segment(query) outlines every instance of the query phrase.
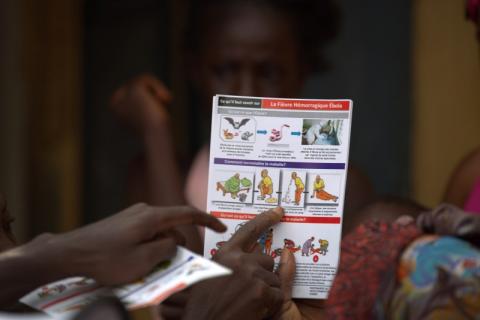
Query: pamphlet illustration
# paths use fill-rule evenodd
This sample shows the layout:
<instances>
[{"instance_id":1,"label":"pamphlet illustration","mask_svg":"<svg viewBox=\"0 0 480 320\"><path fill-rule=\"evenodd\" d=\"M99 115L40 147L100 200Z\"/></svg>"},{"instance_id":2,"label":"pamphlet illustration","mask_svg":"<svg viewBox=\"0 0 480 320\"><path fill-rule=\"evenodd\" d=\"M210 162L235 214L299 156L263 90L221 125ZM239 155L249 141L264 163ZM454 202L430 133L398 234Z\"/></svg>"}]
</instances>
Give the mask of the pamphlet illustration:
<instances>
[{"instance_id":1,"label":"pamphlet illustration","mask_svg":"<svg viewBox=\"0 0 480 320\"><path fill-rule=\"evenodd\" d=\"M216 193L213 198L218 201L232 202L251 203L252 201L252 193L254 176L253 172L238 172L220 171L215 175L217 176L216 187Z\"/></svg>"},{"instance_id":2,"label":"pamphlet illustration","mask_svg":"<svg viewBox=\"0 0 480 320\"><path fill-rule=\"evenodd\" d=\"M0 312L0 320L50 320L53 318L45 314L40 313L36 314L32 313L17 313L9 312L11 313L4 312Z\"/></svg>"},{"instance_id":3,"label":"pamphlet illustration","mask_svg":"<svg viewBox=\"0 0 480 320\"><path fill-rule=\"evenodd\" d=\"M219 234L206 230L204 253L207 258L213 256L240 227L260 213L277 206L285 208L285 215L281 222L268 230L257 240L263 253L272 256L277 264L284 249L294 253L297 264L297 273L294 283L293 298L326 299L338 266L347 171L352 109L352 101L347 99L337 100L325 100L268 98L216 95L213 100L212 125L210 152L207 212L222 220L228 228L227 233Z\"/></svg>"},{"instance_id":4,"label":"pamphlet illustration","mask_svg":"<svg viewBox=\"0 0 480 320\"><path fill-rule=\"evenodd\" d=\"M231 274L230 270L210 260L197 255L182 247L178 247L176 256L170 261L166 262L159 266L150 274L134 283L120 287L108 288L100 286L92 279L80 277L69 278L42 286L22 298L21 302L58 319L69 319L90 303L102 297L114 294L131 310L158 304L174 293L204 279Z\"/></svg>"},{"instance_id":5,"label":"pamphlet illustration","mask_svg":"<svg viewBox=\"0 0 480 320\"><path fill-rule=\"evenodd\" d=\"M284 182L282 190L286 190L283 194L281 205L285 207L292 206L299 207L303 207L305 198L304 194L305 190L306 172L296 170L292 171L288 170L284 171L283 182Z\"/></svg>"},{"instance_id":6,"label":"pamphlet illustration","mask_svg":"<svg viewBox=\"0 0 480 320\"><path fill-rule=\"evenodd\" d=\"M279 130L278 130L274 128L271 130L270 141L273 142L279 141L282 139L283 135L283 129L285 128L289 128L291 127L287 124L283 124L280 128Z\"/></svg>"},{"instance_id":7,"label":"pamphlet illustration","mask_svg":"<svg viewBox=\"0 0 480 320\"><path fill-rule=\"evenodd\" d=\"M305 119L303 122L303 133L302 144L307 145L341 145L341 135L343 127L343 120L335 120L331 119L327 120L319 120Z\"/></svg>"},{"instance_id":8,"label":"pamphlet illustration","mask_svg":"<svg viewBox=\"0 0 480 320\"><path fill-rule=\"evenodd\" d=\"M238 142L243 142L250 143L255 142L255 136L256 124L254 119L247 117L242 117L226 116L222 118L220 125L220 135L221 139L225 141Z\"/></svg>"},{"instance_id":9,"label":"pamphlet illustration","mask_svg":"<svg viewBox=\"0 0 480 320\"><path fill-rule=\"evenodd\" d=\"M309 186L309 191L310 197L305 200L309 203L337 203L339 198L338 194L340 193L340 182L341 176L334 174L324 174L312 172L310 172L308 178L310 182Z\"/></svg>"},{"instance_id":10,"label":"pamphlet illustration","mask_svg":"<svg viewBox=\"0 0 480 320\"><path fill-rule=\"evenodd\" d=\"M273 232L274 231L273 228L271 228L261 236L258 242L259 243L263 253L267 255L271 255L272 253Z\"/></svg>"},{"instance_id":11,"label":"pamphlet illustration","mask_svg":"<svg viewBox=\"0 0 480 320\"><path fill-rule=\"evenodd\" d=\"M274 206L278 206L279 202L280 186L279 187L280 179L280 170L276 169L261 169L257 171L255 178L258 182L256 190L254 191L255 193L254 203L258 204L262 204Z\"/></svg>"}]
</instances>

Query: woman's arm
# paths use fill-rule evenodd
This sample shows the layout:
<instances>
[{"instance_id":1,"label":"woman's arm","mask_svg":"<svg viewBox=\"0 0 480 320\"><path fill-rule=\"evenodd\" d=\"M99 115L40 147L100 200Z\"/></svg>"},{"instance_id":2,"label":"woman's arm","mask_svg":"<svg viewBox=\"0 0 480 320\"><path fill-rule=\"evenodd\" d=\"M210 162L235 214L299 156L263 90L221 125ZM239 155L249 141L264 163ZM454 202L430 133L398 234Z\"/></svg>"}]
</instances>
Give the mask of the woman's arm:
<instances>
[{"instance_id":1,"label":"woman's arm","mask_svg":"<svg viewBox=\"0 0 480 320\"><path fill-rule=\"evenodd\" d=\"M137 134L144 147L144 151L141 158L137 159L131 167L129 174L129 190L135 201L145 201L153 205L177 205L185 203L181 186L183 180L179 170L178 162L175 156L175 151L169 115L167 111L167 106L172 99L170 93L163 83L151 75L142 75L135 78L120 88L113 94L110 105L115 114L129 127Z\"/></svg>"},{"instance_id":2,"label":"woman's arm","mask_svg":"<svg viewBox=\"0 0 480 320\"><path fill-rule=\"evenodd\" d=\"M480 148L477 148L461 161L454 171L447 186L443 200L445 202L453 204L461 208L463 208L468 197L475 183L480 177Z\"/></svg>"},{"instance_id":3,"label":"woman's arm","mask_svg":"<svg viewBox=\"0 0 480 320\"><path fill-rule=\"evenodd\" d=\"M111 101L111 107L120 119L134 130L144 145L144 152L141 158L131 168L128 187L130 195L135 201L142 201L159 206L184 204L184 180L180 172L178 162L175 156L174 140L171 131L171 124L167 110L167 106L172 98L169 91L162 82L150 75L141 75L120 88L113 95ZM198 230L191 226L183 226L180 230L186 239L186 247L199 253L202 249L202 242Z\"/></svg>"}]
</instances>

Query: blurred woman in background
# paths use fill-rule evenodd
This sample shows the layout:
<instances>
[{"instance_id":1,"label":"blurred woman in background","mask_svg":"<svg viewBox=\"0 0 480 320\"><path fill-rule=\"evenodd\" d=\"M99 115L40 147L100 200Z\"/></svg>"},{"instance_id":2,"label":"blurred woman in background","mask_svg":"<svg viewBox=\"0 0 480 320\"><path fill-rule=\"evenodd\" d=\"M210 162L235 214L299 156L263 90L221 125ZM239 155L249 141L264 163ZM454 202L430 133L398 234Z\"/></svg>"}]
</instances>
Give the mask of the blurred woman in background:
<instances>
[{"instance_id":1,"label":"blurred woman in background","mask_svg":"<svg viewBox=\"0 0 480 320\"><path fill-rule=\"evenodd\" d=\"M203 210L206 209L209 151L209 140L212 97L216 94L225 94L268 97L300 97L305 81L311 73L325 71L328 67L323 50L335 37L338 31L340 17L338 8L333 0L270 0L264 1L208 0L191 2L185 42L188 77L195 96L194 108L189 109L190 121L185 121L185 129L197 142L196 154L187 168L181 167L175 156L174 140L170 130L171 124L167 110L168 106L174 99L164 84L150 75L139 76L116 91L111 100L112 109L128 125L134 128L144 144L144 152L132 165L129 177L129 190L135 201L145 201L158 205L169 205L185 202ZM352 212L363 206L372 196L372 187L367 178L357 170L350 166L348 180L345 213Z\"/></svg>"}]
</instances>

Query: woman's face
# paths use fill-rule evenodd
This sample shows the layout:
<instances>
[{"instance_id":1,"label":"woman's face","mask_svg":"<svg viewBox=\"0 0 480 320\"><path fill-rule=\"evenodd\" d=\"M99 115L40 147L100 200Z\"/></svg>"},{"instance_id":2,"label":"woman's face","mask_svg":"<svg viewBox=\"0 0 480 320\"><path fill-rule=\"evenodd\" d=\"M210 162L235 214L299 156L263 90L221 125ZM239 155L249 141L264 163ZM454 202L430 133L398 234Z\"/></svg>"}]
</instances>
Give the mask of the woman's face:
<instances>
[{"instance_id":1,"label":"woman's face","mask_svg":"<svg viewBox=\"0 0 480 320\"><path fill-rule=\"evenodd\" d=\"M193 77L197 91L202 97L209 111L213 94L228 94L252 96L277 97L295 97L300 94L304 81L305 67L300 61L300 49L294 34L288 17L267 8L259 8L246 4L220 6L209 9L204 19L204 30L198 56L193 57Z\"/></svg>"}]
</instances>

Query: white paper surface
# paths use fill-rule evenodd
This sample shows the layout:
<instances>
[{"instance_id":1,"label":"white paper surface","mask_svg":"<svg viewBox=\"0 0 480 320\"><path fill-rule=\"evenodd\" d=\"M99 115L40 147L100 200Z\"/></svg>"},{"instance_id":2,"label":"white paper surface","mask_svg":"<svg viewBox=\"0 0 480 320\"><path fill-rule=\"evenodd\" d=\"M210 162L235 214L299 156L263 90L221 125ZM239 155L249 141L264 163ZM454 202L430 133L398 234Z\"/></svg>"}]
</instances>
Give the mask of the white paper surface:
<instances>
[{"instance_id":1,"label":"white paper surface","mask_svg":"<svg viewBox=\"0 0 480 320\"><path fill-rule=\"evenodd\" d=\"M29 306L46 313L56 318L66 319L70 318L88 304L103 296L114 294L124 303L129 310L158 304L173 294L199 281L214 277L230 274L230 270L208 259L202 257L182 247L178 247L175 258L161 266L144 278L133 284L112 288L100 287L94 280L80 277L69 278L46 285L35 290L24 297L20 301Z\"/></svg>"},{"instance_id":2,"label":"white paper surface","mask_svg":"<svg viewBox=\"0 0 480 320\"><path fill-rule=\"evenodd\" d=\"M48 320L53 318L49 316L44 314L40 314L26 313L20 314L12 313L0 312L0 320Z\"/></svg>"},{"instance_id":3,"label":"white paper surface","mask_svg":"<svg viewBox=\"0 0 480 320\"><path fill-rule=\"evenodd\" d=\"M277 99L216 95L213 101L208 190L207 211L219 218L229 227L225 234L218 234L206 229L204 255L210 258L238 228L261 212L279 206L285 208L285 216L281 223L267 232L259 241L265 253L274 257L277 263L282 250L287 249L294 253L297 264L297 272L293 294L295 298L325 299L334 277L338 263L348 163L352 106L352 100L319 100Z\"/></svg>"}]
</instances>

